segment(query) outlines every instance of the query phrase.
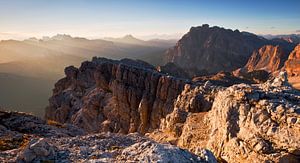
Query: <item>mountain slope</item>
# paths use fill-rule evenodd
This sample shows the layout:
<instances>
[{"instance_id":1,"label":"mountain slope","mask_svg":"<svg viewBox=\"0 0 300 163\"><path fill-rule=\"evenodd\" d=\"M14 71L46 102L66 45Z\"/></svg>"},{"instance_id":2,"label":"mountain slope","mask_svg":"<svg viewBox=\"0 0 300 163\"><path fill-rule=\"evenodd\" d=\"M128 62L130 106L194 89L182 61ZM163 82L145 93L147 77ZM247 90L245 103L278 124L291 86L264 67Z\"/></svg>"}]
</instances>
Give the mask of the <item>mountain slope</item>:
<instances>
[{"instance_id":1,"label":"mountain slope","mask_svg":"<svg viewBox=\"0 0 300 163\"><path fill-rule=\"evenodd\" d=\"M166 58L167 62L173 62L186 70L195 69L199 71L203 71L204 70L210 73L215 73L221 71L230 71L238 68L244 66L253 51L254 50L266 44L268 40L250 33L235 31L218 27L210 27L207 25L203 25L198 27L192 27L189 32L182 37L178 42L174 48L169 49L166 53Z\"/></svg>"},{"instance_id":2,"label":"mountain slope","mask_svg":"<svg viewBox=\"0 0 300 163\"><path fill-rule=\"evenodd\" d=\"M244 68L249 72L251 71L258 70L264 70L270 73L274 72L282 68L288 56L288 53L284 52L282 48L279 46L266 45L257 50L254 51L252 55L249 59L247 63Z\"/></svg>"},{"instance_id":3,"label":"mountain slope","mask_svg":"<svg viewBox=\"0 0 300 163\"><path fill-rule=\"evenodd\" d=\"M51 91L53 87L54 82L53 80L49 80L38 78L21 76L12 74L0 73L0 108L8 108L11 110L15 110L25 112L29 112L42 117L44 113L44 107L47 105L49 96L51 95Z\"/></svg>"}]
</instances>

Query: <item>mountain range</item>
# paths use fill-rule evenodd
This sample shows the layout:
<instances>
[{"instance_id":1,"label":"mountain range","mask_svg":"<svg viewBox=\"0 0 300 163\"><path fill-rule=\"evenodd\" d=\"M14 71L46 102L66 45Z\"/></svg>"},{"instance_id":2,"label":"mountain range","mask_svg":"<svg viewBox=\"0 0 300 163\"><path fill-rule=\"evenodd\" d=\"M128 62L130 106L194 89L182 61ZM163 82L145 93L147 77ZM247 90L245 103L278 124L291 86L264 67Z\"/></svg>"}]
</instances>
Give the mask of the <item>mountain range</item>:
<instances>
[{"instance_id":1,"label":"mountain range","mask_svg":"<svg viewBox=\"0 0 300 163\"><path fill-rule=\"evenodd\" d=\"M43 37L42 39L32 38L23 41L9 40L0 41L0 79L1 87L10 88L11 92L11 96L7 96L7 92L3 91L0 92L0 97L6 97L1 100L0 106L11 108L14 110L25 111L29 111L42 116L43 108L47 103L47 101L55 80L62 77L64 73L63 68L69 65L80 66L81 62L89 59L95 56L112 58L116 59L129 58L145 60L155 65L162 64L162 55L167 49L175 44L174 40L159 40L145 41L137 39L132 36L126 36L115 40L115 42L100 39L90 40L85 38L73 37L69 35L59 34L52 37ZM24 90L18 88L23 85L23 81L27 81L24 87L26 87L28 95L31 99L27 100L25 107L24 104L23 96L16 96L23 94ZM39 87L37 83L39 81L44 87ZM38 102L32 99L39 99ZM15 79L17 75L18 80ZM13 82L6 82L11 80Z\"/></svg>"},{"instance_id":2,"label":"mountain range","mask_svg":"<svg viewBox=\"0 0 300 163\"><path fill-rule=\"evenodd\" d=\"M33 38L25 41L3 41L10 46L2 46L2 51L11 53L15 60L2 60L3 71L10 73L0 73L1 90L0 99L27 110L42 116L43 109L31 106L34 101L36 106L43 105L45 96L50 97L45 110L44 119L27 113L0 111L0 162L150 162L207 162L211 163L224 162L300 162L300 156L300 93L298 89L300 78L300 45L286 39L278 38L267 39L251 33L205 25L193 27L172 47L167 46L163 40L143 41L128 35L122 38L105 38L108 40L90 40L83 38L75 38L68 35L59 35L38 40ZM57 77L55 84L47 83ZM63 64L71 64L60 70ZM106 56L124 59L111 59ZM53 93L48 94L51 86Z\"/></svg>"}]
</instances>

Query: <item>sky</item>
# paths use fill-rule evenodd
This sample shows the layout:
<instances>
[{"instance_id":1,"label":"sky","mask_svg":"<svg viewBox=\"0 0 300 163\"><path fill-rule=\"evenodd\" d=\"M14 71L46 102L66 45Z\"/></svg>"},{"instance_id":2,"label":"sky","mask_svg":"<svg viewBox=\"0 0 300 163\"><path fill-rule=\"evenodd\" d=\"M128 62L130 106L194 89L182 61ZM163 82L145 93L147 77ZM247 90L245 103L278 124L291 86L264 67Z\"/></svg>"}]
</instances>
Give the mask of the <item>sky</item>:
<instances>
[{"instance_id":1,"label":"sky","mask_svg":"<svg viewBox=\"0 0 300 163\"><path fill-rule=\"evenodd\" d=\"M203 24L209 24L212 26L220 26L232 29L238 29L241 31L247 31L258 34L283 34L300 33L300 0L253 0L245 2L241 0L137 0L0 0L0 40L7 39L23 39L31 37L53 36L58 33L69 34L73 36L85 37L93 39L107 37L120 37L127 34L131 34L139 38L146 39L158 38L165 39L179 38L193 26L199 26Z\"/></svg>"}]
</instances>

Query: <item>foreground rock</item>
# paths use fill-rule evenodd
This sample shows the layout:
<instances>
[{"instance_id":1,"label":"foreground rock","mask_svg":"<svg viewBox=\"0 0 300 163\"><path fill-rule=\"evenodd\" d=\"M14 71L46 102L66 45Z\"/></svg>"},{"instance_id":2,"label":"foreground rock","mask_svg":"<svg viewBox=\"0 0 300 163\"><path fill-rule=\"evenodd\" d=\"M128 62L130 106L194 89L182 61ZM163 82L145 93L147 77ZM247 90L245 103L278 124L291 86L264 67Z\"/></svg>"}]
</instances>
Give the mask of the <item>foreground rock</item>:
<instances>
[{"instance_id":1,"label":"foreground rock","mask_svg":"<svg viewBox=\"0 0 300 163\"><path fill-rule=\"evenodd\" d=\"M9 151L1 152L0 156L6 154L5 158L0 158L1 161L34 162L43 162L48 161L53 162L128 162L172 162L176 163L203 162L217 163L216 159L210 151L202 149L198 156L180 148L167 144L160 144L136 134L122 135L110 133L106 134L99 134L68 138L44 138L34 139L23 149L18 149L14 151Z\"/></svg>"},{"instance_id":2,"label":"foreground rock","mask_svg":"<svg viewBox=\"0 0 300 163\"><path fill-rule=\"evenodd\" d=\"M169 144L160 144L155 142L136 133L135 134L123 135L110 133L94 134L83 136L83 131L75 126L64 124L63 125L53 121L47 123L40 119L31 115L23 113L1 111L0 114L1 119L0 128L0 162L85 162L209 162L213 163L217 161L210 151L204 149L200 149L198 155L189 152Z\"/></svg>"},{"instance_id":3,"label":"foreground rock","mask_svg":"<svg viewBox=\"0 0 300 163\"><path fill-rule=\"evenodd\" d=\"M180 132L175 132L169 129L162 128L147 135L159 141L169 141L181 147L189 149L191 151L196 151L197 147L201 146L212 150L216 157L220 160L231 162L262 162L266 161L285 162L300 162L300 155L299 151L300 147L300 93L289 86L286 74L282 73L278 77L263 84L255 85L240 84L229 87L225 89L219 89L215 95L212 104L211 110L207 112L197 113L190 112L185 116L180 116L181 120L177 122L176 126L180 126Z\"/></svg>"}]
</instances>

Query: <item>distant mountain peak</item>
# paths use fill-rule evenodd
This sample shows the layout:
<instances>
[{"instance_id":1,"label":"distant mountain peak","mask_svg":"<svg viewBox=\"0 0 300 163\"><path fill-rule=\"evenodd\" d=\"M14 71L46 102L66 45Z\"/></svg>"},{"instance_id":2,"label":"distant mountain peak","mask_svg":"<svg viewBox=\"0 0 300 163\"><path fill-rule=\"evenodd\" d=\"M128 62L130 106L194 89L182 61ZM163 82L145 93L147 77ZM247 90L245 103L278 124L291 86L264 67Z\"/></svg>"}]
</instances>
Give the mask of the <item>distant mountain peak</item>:
<instances>
[{"instance_id":1,"label":"distant mountain peak","mask_svg":"<svg viewBox=\"0 0 300 163\"><path fill-rule=\"evenodd\" d=\"M51 40L59 40L72 39L72 36L71 35L63 34L58 34L56 35L52 37L51 36Z\"/></svg>"}]
</instances>

